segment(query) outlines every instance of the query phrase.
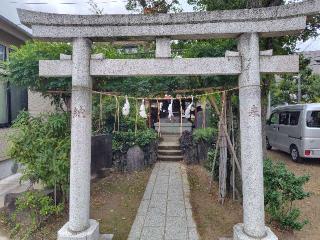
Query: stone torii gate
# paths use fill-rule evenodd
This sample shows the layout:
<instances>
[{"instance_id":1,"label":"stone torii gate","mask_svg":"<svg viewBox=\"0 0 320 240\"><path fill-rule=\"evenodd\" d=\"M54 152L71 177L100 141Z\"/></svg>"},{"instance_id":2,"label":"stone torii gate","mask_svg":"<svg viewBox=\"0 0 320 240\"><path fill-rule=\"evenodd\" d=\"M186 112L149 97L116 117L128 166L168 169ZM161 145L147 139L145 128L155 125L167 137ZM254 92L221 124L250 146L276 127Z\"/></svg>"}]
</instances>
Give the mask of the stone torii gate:
<instances>
[{"instance_id":1,"label":"stone torii gate","mask_svg":"<svg viewBox=\"0 0 320 240\"><path fill-rule=\"evenodd\" d=\"M107 239L99 234L99 222L89 219L90 191L91 126L92 76L170 76L193 75L239 75L239 83L241 142L241 156L243 188L243 223L234 226L234 240L251 240L256 239L271 240L278 239L265 224L264 201L261 116L260 73L281 73L298 71L298 56L272 56L271 51L259 52L259 38L283 36L298 33L306 27L307 16L318 14L320 9L320 0L312 0L301 3L269 8L206 12L146 15L63 15L30 11L18 9L19 18L23 24L33 29L33 37L47 41L67 41L72 42L73 50L72 57L62 56L60 60L48 61L40 61L39 68L40 76L54 77L65 76L72 76L72 113L70 187L70 202L69 221L58 231L58 240L83 239ZM211 38L238 38L238 52L228 52L224 58L207 58L177 59L171 58L170 40L191 39L208 39ZM91 45L93 41L118 40L156 40L156 59L104 59L99 55L91 56Z\"/></svg>"}]
</instances>

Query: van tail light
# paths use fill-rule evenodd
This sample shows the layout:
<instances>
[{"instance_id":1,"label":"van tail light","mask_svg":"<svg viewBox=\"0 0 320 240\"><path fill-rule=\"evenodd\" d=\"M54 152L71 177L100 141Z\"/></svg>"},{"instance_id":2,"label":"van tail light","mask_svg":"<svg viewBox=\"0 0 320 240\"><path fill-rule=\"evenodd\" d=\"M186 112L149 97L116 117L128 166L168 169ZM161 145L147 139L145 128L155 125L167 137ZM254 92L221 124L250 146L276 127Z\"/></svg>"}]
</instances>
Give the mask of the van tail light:
<instances>
[{"instance_id":1,"label":"van tail light","mask_svg":"<svg viewBox=\"0 0 320 240\"><path fill-rule=\"evenodd\" d=\"M311 150L305 150L305 156L310 156L311 154Z\"/></svg>"}]
</instances>

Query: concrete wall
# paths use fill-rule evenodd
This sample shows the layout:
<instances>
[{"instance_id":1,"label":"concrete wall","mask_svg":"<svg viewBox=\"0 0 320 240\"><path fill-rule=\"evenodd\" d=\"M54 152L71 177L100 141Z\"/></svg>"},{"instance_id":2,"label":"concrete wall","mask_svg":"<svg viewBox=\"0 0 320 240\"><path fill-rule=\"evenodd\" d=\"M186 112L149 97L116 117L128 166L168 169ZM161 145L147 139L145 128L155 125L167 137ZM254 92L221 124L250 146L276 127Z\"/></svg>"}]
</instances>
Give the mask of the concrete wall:
<instances>
[{"instance_id":1,"label":"concrete wall","mask_svg":"<svg viewBox=\"0 0 320 240\"><path fill-rule=\"evenodd\" d=\"M12 175L13 174L17 173L18 168L18 164L13 160L11 159L6 159L8 160L0 161L0 180Z\"/></svg>"},{"instance_id":2,"label":"concrete wall","mask_svg":"<svg viewBox=\"0 0 320 240\"><path fill-rule=\"evenodd\" d=\"M7 154L7 148L8 144L7 137L10 132L13 132L8 128L3 128L1 129L0 130L0 162L8 159L6 152Z\"/></svg>"},{"instance_id":3,"label":"concrete wall","mask_svg":"<svg viewBox=\"0 0 320 240\"><path fill-rule=\"evenodd\" d=\"M50 112L54 112L55 110L54 106L51 105L51 101L48 97L46 98L42 96L39 92L34 92L29 90L28 93L28 110L31 115L36 116L40 114L41 113Z\"/></svg>"},{"instance_id":4,"label":"concrete wall","mask_svg":"<svg viewBox=\"0 0 320 240\"><path fill-rule=\"evenodd\" d=\"M8 135L12 133L12 130L8 128L2 128L4 129L0 129L0 180L17 172L17 165L13 160L9 158L7 154L8 142Z\"/></svg>"}]
</instances>

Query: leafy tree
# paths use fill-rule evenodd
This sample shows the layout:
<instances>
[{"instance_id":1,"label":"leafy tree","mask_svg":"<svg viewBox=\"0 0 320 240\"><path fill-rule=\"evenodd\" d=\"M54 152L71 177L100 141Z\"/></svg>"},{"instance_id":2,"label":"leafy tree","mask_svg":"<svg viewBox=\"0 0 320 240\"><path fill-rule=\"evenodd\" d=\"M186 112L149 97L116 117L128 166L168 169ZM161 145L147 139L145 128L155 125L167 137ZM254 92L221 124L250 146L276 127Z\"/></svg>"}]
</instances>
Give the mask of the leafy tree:
<instances>
[{"instance_id":1,"label":"leafy tree","mask_svg":"<svg viewBox=\"0 0 320 240\"><path fill-rule=\"evenodd\" d=\"M66 90L71 88L71 77L61 78L49 78L39 77L39 60L52 60L59 59L60 53L67 54L71 54L71 45L66 43L52 43L36 41L29 41L20 47L13 47L13 50L10 54L10 61L6 62L6 67L7 75L6 80L8 80L14 85L28 88L31 90L41 92L45 96L51 96L56 106L61 106L62 101L67 102L69 98L67 94L55 95L49 95L46 91L55 90Z\"/></svg>"},{"instance_id":2,"label":"leafy tree","mask_svg":"<svg viewBox=\"0 0 320 240\"><path fill-rule=\"evenodd\" d=\"M65 89L69 87L71 78L47 78L39 77L39 60L52 60L59 59L60 53L67 54L71 54L71 45L66 43L52 43L36 41L30 41L23 45L19 48L15 46L10 56L10 61L7 62L7 67L9 74L10 81L15 85L24 87L28 86L32 90L43 92L49 90Z\"/></svg>"},{"instance_id":3,"label":"leafy tree","mask_svg":"<svg viewBox=\"0 0 320 240\"><path fill-rule=\"evenodd\" d=\"M208 0L188 0L189 5L193 5L195 10L204 10L208 11L217 10L222 10L239 9L246 8L247 2L247 0L218 0L214 1Z\"/></svg>"},{"instance_id":4,"label":"leafy tree","mask_svg":"<svg viewBox=\"0 0 320 240\"><path fill-rule=\"evenodd\" d=\"M171 11L175 12L179 10L178 5L179 7L179 0L128 0L126 7L129 10L133 10L138 11L145 14L164 13L167 13Z\"/></svg>"},{"instance_id":5,"label":"leafy tree","mask_svg":"<svg viewBox=\"0 0 320 240\"><path fill-rule=\"evenodd\" d=\"M286 103L290 104L294 104L298 103L297 95L298 89L298 78L300 78L301 84L301 102L304 103L320 102L320 93L319 95L320 87L320 76L313 74L311 69L308 67L310 60L303 57L303 55L300 55L300 71L299 76L295 76L287 74L282 76L282 79L276 82L273 82L271 87L272 97L272 106L280 105Z\"/></svg>"}]
</instances>

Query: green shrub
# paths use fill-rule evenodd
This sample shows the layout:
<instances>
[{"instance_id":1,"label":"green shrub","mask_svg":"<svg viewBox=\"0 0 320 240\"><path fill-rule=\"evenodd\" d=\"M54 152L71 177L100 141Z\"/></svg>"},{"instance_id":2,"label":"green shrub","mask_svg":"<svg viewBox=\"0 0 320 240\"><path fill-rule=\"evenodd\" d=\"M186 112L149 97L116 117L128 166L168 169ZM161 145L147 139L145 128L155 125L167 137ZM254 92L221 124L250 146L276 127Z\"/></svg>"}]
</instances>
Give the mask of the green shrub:
<instances>
[{"instance_id":1,"label":"green shrub","mask_svg":"<svg viewBox=\"0 0 320 240\"><path fill-rule=\"evenodd\" d=\"M270 221L273 222L273 221L278 223L281 229L301 230L308 221L299 219L300 215L300 210L296 207L293 206L295 201L304 199L310 196L310 192L305 192L303 188L304 184L309 181L310 177L306 175L302 176L296 176L286 168L286 166L282 163L275 164L270 160L264 160L264 175L265 197L265 201L266 211L270 216Z\"/></svg>"},{"instance_id":2,"label":"green shrub","mask_svg":"<svg viewBox=\"0 0 320 240\"><path fill-rule=\"evenodd\" d=\"M38 230L47 219L51 216L60 214L64 208L63 204L55 205L53 200L51 197L47 196L41 192L35 191L29 191L31 192L26 192L16 200L16 209L10 220L12 227L11 235L16 237L20 239L30 239L34 233Z\"/></svg>"},{"instance_id":3,"label":"green shrub","mask_svg":"<svg viewBox=\"0 0 320 240\"><path fill-rule=\"evenodd\" d=\"M193 132L193 139L194 143L199 143L201 141L206 142L212 144L217 133L217 129L208 127L210 128L203 128L195 129Z\"/></svg>"},{"instance_id":4,"label":"green shrub","mask_svg":"<svg viewBox=\"0 0 320 240\"><path fill-rule=\"evenodd\" d=\"M132 131L124 132L120 131L118 132L114 132L113 135L112 147L114 152L115 151L126 152L129 148L135 145L137 145L141 147L143 147L150 143L158 138L156 131L152 129L148 129L144 130L140 130L135 134L136 133Z\"/></svg>"},{"instance_id":5,"label":"green shrub","mask_svg":"<svg viewBox=\"0 0 320 240\"><path fill-rule=\"evenodd\" d=\"M9 137L10 144L9 151L9 155L19 163L23 164L22 172L23 176L22 179L29 180L33 183L41 182L45 187L52 188L56 187L58 191L65 194L68 188L69 182L69 164L70 146L71 142L70 137L70 116L66 113L59 113L47 114L36 117L32 117L26 112L22 112L16 121L13 125L14 133Z\"/></svg>"},{"instance_id":6,"label":"green shrub","mask_svg":"<svg viewBox=\"0 0 320 240\"><path fill-rule=\"evenodd\" d=\"M212 170L213 164L215 152L215 150L214 148L210 148L208 152L208 158L206 162L205 161L204 166L211 174ZM217 155L214 164L214 169L213 173L214 175L214 179L218 180L219 178L219 151L217 151Z\"/></svg>"}]
</instances>

